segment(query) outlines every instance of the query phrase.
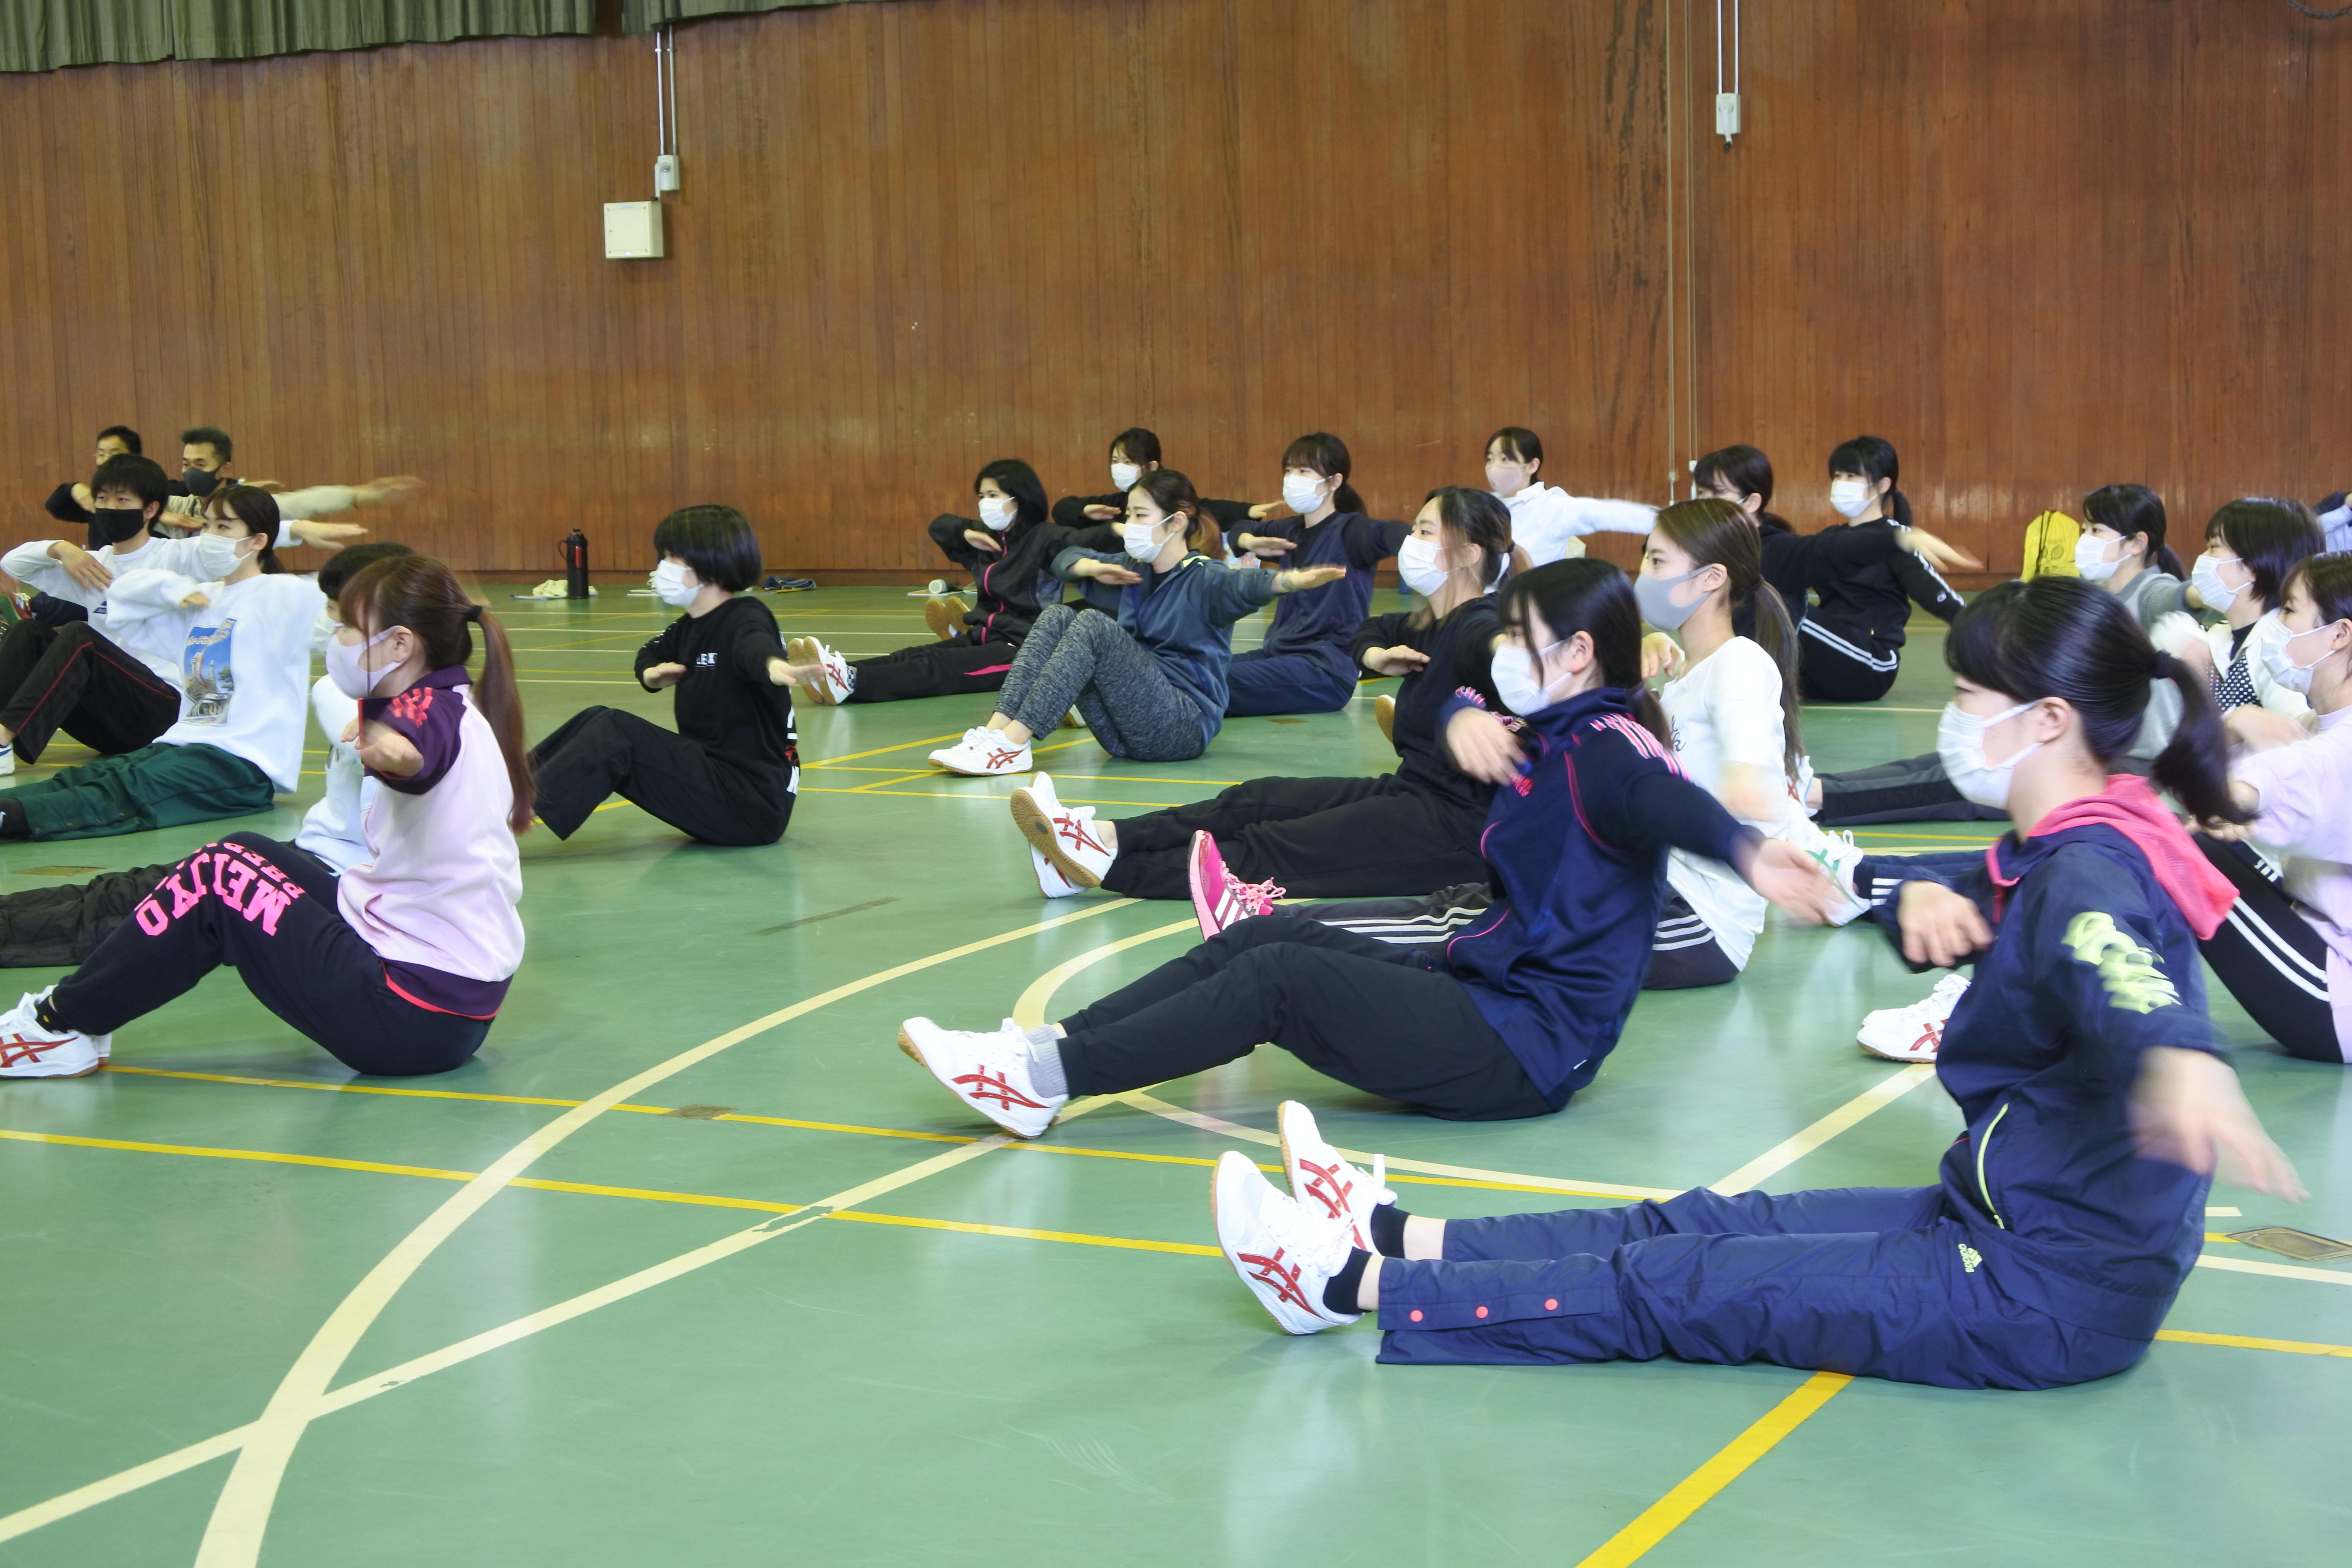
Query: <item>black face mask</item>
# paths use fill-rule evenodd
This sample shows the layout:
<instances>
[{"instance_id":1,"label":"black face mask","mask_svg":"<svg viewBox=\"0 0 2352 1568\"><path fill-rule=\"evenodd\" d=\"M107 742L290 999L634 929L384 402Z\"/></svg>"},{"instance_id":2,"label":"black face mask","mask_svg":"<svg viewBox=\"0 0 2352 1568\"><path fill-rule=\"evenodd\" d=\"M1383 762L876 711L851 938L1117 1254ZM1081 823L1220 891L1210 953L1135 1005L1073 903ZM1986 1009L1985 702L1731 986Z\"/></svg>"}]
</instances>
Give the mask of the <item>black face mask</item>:
<instances>
[{"instance_id":1,"label":"black face mask","mask_svg":"<svg viewBox=\"0 0 2352 1568\"><path fill-rule=\"evenodd\" d=\"M112 508L100 506L93 510L89 531L91 549L124 542L139 532L146 521L144 508Z\"/></svg>"},{"instance_id":2,"label":"black face mask","mask_svg":"<svg viewBox=\"0 0 2352 1568\"><path fill-rule=\"evenodd\" d=\"M183 479L192 494L201 497L210 495L221 481L221 475L215 471L207 471L191 467L184 468Z\"/></svg>"}]
</instances>

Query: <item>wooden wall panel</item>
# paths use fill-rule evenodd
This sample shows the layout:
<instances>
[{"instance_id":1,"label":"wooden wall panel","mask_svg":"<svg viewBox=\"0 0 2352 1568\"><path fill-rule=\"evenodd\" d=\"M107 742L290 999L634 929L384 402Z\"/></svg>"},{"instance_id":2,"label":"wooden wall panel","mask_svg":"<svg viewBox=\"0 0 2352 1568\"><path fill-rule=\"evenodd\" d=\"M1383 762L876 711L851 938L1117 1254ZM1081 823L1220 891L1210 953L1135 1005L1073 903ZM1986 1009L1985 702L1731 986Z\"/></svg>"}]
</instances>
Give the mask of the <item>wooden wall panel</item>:
<instances>
[{"instance_id":1,"label":"wooden wall panel","mask_svg":"<svg viewBox=\"0 0 2352 1568\"><path fill-rule=\"evenodd\" d=\"M0 423L21 473L6 516L32 533L44 482L76 470L98 426L128 419L168 458L181 425L227 425L250 472L297 481L412 469L436 489L388 531L480 570L552 571L555 539L583 526L604 564L638 565L649 525L675 504L721 499L755 518L777 570L929 572L921 527L989 457L1027 455L1056 491L1100 488L1108 434L1148 423L1211 493L1272 496L1281 446L1317 426L1345 436L1373 508L1404 513L1431 485L1477 479L1479 439L1505 422L1539 428L1571 489L1657 499L1696 450L1748 438L1780 458L1789 516L1824 521L1821 462L1834 439L1867 429L1896 440L1921 516L2011 569L2022 517L2112 479L2156 483L2191 524L2230 493L2336 489L2347 308L2328 246L2347 229L2352 38L2265 0L1811 0L1745 5L1746 132L1730 150L1705 134L1715 8L1683 0L910 0L697 23L677 37L685 191L667 205L670 260L604 261L600 204L647 194L654 110L647 39L515 40L0 78L16 220L0 230Z\"/></svg>"}]
</instances>

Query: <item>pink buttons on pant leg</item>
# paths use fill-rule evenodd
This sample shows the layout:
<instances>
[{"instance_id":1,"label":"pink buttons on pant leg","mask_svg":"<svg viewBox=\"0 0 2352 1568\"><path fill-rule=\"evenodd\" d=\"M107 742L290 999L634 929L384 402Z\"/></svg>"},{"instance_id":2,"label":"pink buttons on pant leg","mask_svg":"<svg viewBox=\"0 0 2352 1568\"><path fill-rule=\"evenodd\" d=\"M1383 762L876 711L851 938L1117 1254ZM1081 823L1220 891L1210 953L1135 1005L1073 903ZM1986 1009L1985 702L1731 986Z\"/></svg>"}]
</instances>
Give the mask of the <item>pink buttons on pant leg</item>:
<instances>
[{"instance_id":1,"label":"pink buttons on pant leg","mask_svg":"<svg viewBox=\"0 0 2352 1568\"><path fill-rule=\"evenodd\" d=\"M1410 1321L1413 1322L1419 1322L1423 1321L1423 1312L1418 1310L1413 1310L1409 1313Z\"/></svg>"},{"instance_id":2,"label":"pink buttons on pant leg","mask_svg":"<svg viewBox=\"0 0 2352 1568\"><path fill-rule=\"evenodd\" d=\"M1547 1310L1556 1310L1559 1308L1557 1299L1548 1299L1545 1304Z\"/></svg>"},{"instance_id":3,"label":"pink buttons on pant leg","mask_svg":"<svg viewBox=\"0 0 2352 1568\"><path fill-rule=\"evenodd\" d=\"M1483 1320L1488 1316L1488 1309L1483 1305L1475 1309L1475 1316Z\"/></svg>"}]
</instances>

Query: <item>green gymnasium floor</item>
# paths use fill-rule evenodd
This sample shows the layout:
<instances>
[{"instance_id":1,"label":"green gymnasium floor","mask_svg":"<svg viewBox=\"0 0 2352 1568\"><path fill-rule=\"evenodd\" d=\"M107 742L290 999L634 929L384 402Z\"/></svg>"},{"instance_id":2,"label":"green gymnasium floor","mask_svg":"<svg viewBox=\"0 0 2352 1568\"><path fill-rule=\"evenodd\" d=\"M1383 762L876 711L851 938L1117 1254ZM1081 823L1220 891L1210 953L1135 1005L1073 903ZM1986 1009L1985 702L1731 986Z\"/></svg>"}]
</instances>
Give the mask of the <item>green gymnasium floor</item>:
<instances>
[{"instance_id":1,"label":"green gymnasium floor","mask_svg":"<svg viewBox=\"0 0 2352 1568\"><path fill-rule=\"evenodd\" d=\"M921 759L986 708L982 700L803 711L804 796L785 842L758 851L699 848L627 805L606 809L571 842L525 841L530 955L481 1058L440 1079L361 1082L276 1022L226 973L118 1037L113 1069L82 1081L0 1083L0 1565L233 1563L282 1564L1289 1563L1817 1564L1938 1559L2021 1565L2342 1563L2352 1266L2302 1266L2216 1238L2146 1363L2111 1382L2047 1394L1965 1394L1748 1368L1377 1369L1368 1327L1293 1341L1276 1331L1213 1252L1207 1165L1236 1143L1269 1162L1276 1102L1302 1097L1342 1146L1388 1151L1413 1210L1464 1215L1684 1188L1927 1183L1958 1119L1933 1082L1854 1048L1860 1015L1925 994L1870 932L1771 928L1737 986L1644 998L1601 1079L1557 1119L1475 1127L1424 1121L1340 1089L1272 1050L1203 1077L1096 1105L1028 1148L990 1138L892 1046L898 1020L922 1012L967 1027L1066 1012L1192 941L1185 906L1038 899L997 782L932 776ZM1066 798L1118 810L1179 802L1256 773L1374 771L1388 756L1369 712L1234 723L1198 763L1118 764L1076 731L1047 739ZM2352 1234L2345 1076L2280 1056L2223 995L2216 1005L2252 1098L2317 1194L2303 1210L2221 1188L2213 1233L2273 1222ZM520 645L534 735L591 701L667 715L626 673L658 606L610 587L592 608L498 602ZM1806 714L1811 754L1827 770L1925 749L1943 695L1939 636L1925 630L1887 706ZM774 598L780 621L866 654L924 637L919 599L873 587ZM206 833L0 848L9 891L185 852ZM1982 842L1982 832L1939 826L1868 835L1882 848ZM236 825L290 836L294 808Z\"/></svg>"}]
</instances>

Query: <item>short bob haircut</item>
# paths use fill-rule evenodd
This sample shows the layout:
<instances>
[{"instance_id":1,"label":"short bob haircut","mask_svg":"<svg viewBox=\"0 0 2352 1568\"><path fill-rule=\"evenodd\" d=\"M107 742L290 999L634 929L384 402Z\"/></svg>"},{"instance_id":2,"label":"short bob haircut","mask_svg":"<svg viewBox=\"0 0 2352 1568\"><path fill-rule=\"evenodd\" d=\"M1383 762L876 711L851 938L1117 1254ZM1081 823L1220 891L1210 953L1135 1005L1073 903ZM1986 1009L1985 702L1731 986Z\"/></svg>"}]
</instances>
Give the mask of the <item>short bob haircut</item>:
<instances>
[{"instance_id":1,"label":"short bob haircut","mask_svg":"<svg viewBox=\"0 0 2352 1568\"><path fill-rule=\"evenodd\" d=\"M742 514L731 506L707 503L682 508L667 516L656 528L653 541L656 558L676 555L689 567L700 581L734 593L750 589L760 580L762 565L759 539Z\"/></svg>"},{"instance_id":2,"label":"short bob haircut","mask_svg":"<svg viewBox=\"0 0 2352 1568\"><path fill-rule=\"evenodd\" d=\"M2325 537L2309 509L2297 500L2246 497L2225 504L2211 516L2206 530L2207 543L2221 538L2253 572L2249 588L2268 610L2280 605L2284 580L2296 565L2325 548Z\"/></svg>"},{"instance_id":3,"label":"short bob haircut","mask_svg":"<svg viewBox=\"0 0 2352 1568\"><path fill-rule=\"evenodd\" d=\"M992 480L1015 503L1014 525L1041 522L1047 517L1049 508L1045 491L1033 467L1024 459L1001 458L985 464L976 475L971 487L976 497L982 481Z\"/></svg>"}]
</instances>

